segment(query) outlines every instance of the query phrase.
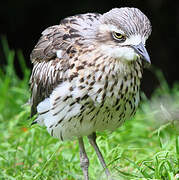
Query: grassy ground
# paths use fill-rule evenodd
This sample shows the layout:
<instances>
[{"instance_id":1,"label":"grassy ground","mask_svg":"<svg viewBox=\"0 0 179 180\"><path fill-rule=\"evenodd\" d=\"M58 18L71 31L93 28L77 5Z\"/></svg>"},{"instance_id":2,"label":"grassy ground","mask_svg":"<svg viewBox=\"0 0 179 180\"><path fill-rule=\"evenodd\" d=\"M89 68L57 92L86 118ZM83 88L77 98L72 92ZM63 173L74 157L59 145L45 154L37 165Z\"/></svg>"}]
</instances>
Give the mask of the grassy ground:
<instances>
[{"instance_id":1,"label":"grassy ground","mask_svg":"<svg viewBox=\"0 0 179 180\"><path fill-rule=\"evenodd\" d=\"M16 52L25 78L21 81L14 72L13 63L15 52L9 49L6 41L2 38L4 51L7 62L7 66L0 70L0 179L4 180L9 179L22 179L69 180L80 180L83 176L80 168L79 159L78 144L76 140L69 142L61 142L51 137L44 128L37 125L30 126L32 120L29 119L29 107L23 105L29 99L28 80L30 73L25 64L21 52ZM153 179L172 180L177 179L179 171L179 136L177 121L172 121L179 119L177 110L179 103L179 85L176 84L171 90L167 85L159 71L157 73L161 81L161 87L157 89L150 101L143 96L143 102L134 118L126 122L123 126L113 133L108 132L98 133L98 137L97 141L104 156L109 168L116 180L145 179ZM92 180L106 180L104 171L98 161L95 153L88 143L85 137L85 142L87 153L90 158L90 165L89 172Z\"/></svg>"}]
</instances>

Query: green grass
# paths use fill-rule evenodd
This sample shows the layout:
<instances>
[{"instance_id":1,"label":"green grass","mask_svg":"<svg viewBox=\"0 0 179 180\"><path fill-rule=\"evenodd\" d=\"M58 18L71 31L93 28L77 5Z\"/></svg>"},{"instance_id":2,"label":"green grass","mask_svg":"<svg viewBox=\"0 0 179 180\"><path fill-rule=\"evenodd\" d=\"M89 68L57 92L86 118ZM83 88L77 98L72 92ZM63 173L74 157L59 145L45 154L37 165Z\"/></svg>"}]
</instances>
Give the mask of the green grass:
<instances>
[{"instance_id":1,"label":"green grass","mask_svg":"<svg viewBox=\"0 0 179 180\"><path fill-rule=\"evenodd\" d=\"M66 142L62 142L52 137L46 132L45 128L35 125L31 127L32 120L29 119L30 110L28 106L24 105L27 101L30 95L28 88L28 82L30 71L26 66L21 51L16 52L22 71L24 75L24 79L20 80L17 76L14 70L14 60L15 52L9 49L6 39L2 37L2 42L7 65L0 69L0 179L4 180L8 179L27 180L25 179L66 180L77 180L83 179L82 172L80 168L78 146L77 140ZM135 117L124 124L123 126L113 133L109 132L98 133L97 142L104 156L109 168L116 180L125 180L136 179L140 180L147 179L175 180L179 171L179 135L177 119L179 119L178 111L179 99L179 85L176 83L173 88L169 88L160 71L154 70L160 80L161 86L155 92L150 100L146 99L143 94L143 101ZM90 161L90 166L89 171L91 180L106 179L104 171L98 161L95 153L85 137L85 144ZM164 107L159 103L164 102Z\"/></svg>"}]
</instances>

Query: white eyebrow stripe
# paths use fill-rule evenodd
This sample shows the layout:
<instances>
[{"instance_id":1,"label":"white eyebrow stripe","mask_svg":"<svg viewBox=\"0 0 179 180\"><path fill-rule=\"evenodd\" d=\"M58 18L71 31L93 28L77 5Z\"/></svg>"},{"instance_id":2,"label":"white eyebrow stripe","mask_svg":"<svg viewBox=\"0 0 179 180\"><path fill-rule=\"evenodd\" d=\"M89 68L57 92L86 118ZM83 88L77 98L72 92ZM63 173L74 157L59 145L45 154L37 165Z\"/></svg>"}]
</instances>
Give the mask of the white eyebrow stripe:
<instances>
[{"instance_id":1,"label":"white eyebrow stripe","mask_svg":"<svg viewBox=\"0 0 179 180\"><path fill-rule=\"evenodd\" d=\"M107 32L105 31L116 32L121 34L125 34L124 31L121 30L114 26L114 25L109 24L107 25L100 25L99 29L100 29L101 32Z\"/></svg>"},{"instance_id":2,"label":"white eyebrow stripe","mask_svg":"<svg viewBox=\"0 0 179 180\"><path fill-rule=\"evenodd\" d=\"M125 34L123 30L122 32L122 30L117 28L113 25L108 25L110 31L113 32L120 33L121 34Z\"/></svg>"}]
</instances>

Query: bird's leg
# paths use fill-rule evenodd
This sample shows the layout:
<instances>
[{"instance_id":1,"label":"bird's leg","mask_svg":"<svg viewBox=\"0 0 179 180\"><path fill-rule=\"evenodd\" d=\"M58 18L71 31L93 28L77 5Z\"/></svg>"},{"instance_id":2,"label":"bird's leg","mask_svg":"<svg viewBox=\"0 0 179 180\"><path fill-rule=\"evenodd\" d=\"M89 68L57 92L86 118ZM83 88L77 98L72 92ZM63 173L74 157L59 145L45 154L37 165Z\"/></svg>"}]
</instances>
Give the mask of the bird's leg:
<instances>
[{"instance_id":1,"label":"bird's leg","mask_svg":"<svg viewBox=\"0 0 179 180\"><path fill-rule=\"evenodd\" d=\"M99 160L102 166L105 170L105 172L108 178L112 177L111 176L109 171L107 167L101 152L100 151L98 146L96 142L96 133L94 133L88 136L88 138L90 143L93 147L95 150Z\"/></svg>"},{"instance_id":2,"label":"bird's leg","mask_svg":"<svg viewBox=\"0 0 179 180\"><path fill-rule=\"evenodd\" d=\"M83 172L84 178L84 180L89 180L88 174L89 160L86 153L84 145L83 138L81 137L79 138L78 139L79 143L80 155L80 164Z\"/></svg>"}]
</instances>

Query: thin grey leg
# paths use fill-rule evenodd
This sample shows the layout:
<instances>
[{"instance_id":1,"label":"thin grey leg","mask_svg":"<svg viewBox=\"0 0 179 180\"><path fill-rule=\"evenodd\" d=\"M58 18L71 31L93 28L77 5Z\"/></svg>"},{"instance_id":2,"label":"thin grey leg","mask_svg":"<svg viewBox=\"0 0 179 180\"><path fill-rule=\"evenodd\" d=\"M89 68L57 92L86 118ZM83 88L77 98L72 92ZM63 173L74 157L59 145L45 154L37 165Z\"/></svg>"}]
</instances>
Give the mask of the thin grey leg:
<instances>
[{"instance_id":1,"label":"thin grey leg","mask_svg":"<svg viewBox=\"0 0 179 180\"><path fill-rule=\"evenodd\" d=\"M88 171L89 164L89 160L86 153L83 141L83 138L79 137L81 138L78 138L79 143L80 155L80 164L83 172L84 178L84 180L89 180Z\"/></svg>"},{"instance_id":2,"label":"thin grey leg","mask_svg":"<svg viewBox=\"0 0 179 180\"><path fill-rule=\"evenodd\" d=\"M100 151L98 146L96 142L96 133L94 133L88 136L88 138L90 143L93 147L95 150L99 160L102 166L105 170L105 172L108 178L112 177L111 176L109 171L107 167L101 152Z\"/></svg>"}]
</instances>

